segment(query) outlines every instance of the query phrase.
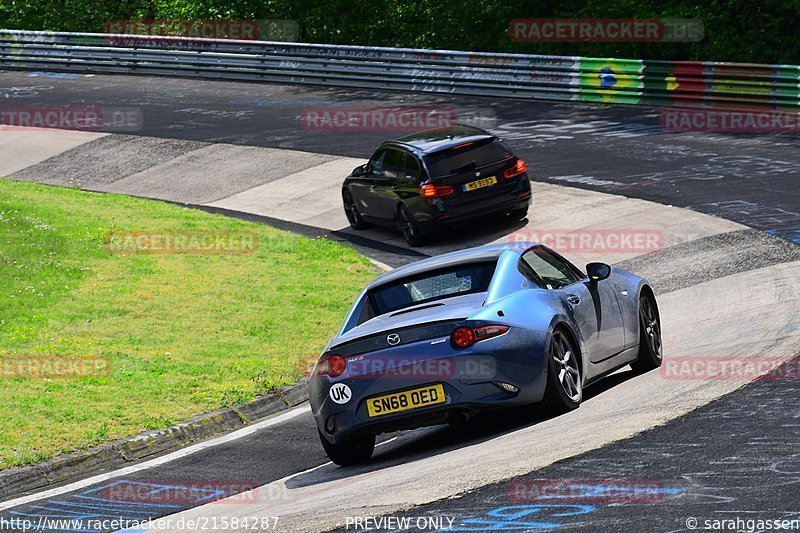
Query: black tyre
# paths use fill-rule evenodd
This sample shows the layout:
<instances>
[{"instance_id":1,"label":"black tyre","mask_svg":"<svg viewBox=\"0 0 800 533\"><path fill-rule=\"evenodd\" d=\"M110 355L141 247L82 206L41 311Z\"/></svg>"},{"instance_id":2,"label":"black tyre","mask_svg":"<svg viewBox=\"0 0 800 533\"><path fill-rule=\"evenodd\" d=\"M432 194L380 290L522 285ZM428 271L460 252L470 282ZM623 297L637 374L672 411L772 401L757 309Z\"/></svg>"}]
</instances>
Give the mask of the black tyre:
<instances>
[{"instance_id":1,"label":"black tyre","mask_svg":"<svg viewBox=\"0 0 800 533\"><path fill-rule=\"evenodd\" d=\"M638 359L630 365L634 371L641 373L657 368L662 365L663 355L663 348L662 344L660 319L655 299L650 295L645 293L640 297L639 306L639 321L640 333Z\"/></svg>"},{"instance_id":2,"label":"black tyre","mask_svg":"<svg viewBox=\"0 0 800 533\"><path fill-rule=\"evenodd\" d=\"M423 245L425 242L425 238L412 214L405 205L401 205L397 213L398 224L405 240L410 246L414 247Z\"/></svg>"},{"instance_id":3,"label":"black tyre","mask_svg":"<svg viewBox=\"0 0 800 533\"><path fill-rule=\"evenodd\" d=\"M547 382L543 400L544 407L550 414L561 414L575 409L580 405L582 398L582 370L575 347L569 337L560 329L556 329L553 333L548 351L548 367Z\"/></svg>"},{"instance_id":4,"label":"black tyre","mask_svg":"<svg viewBox=\"0 0 800 533\"><path fill-rule=\"evenodd\" d=\"M369 224L364 221L362 216L359 211L357 206L354 201L350 192L346 191L343 194L343 200L344 210L349 223L352 228L359 230L369 227Z\"/></svg>"},{"instance_id":5,"label":"black tyre","mask_svg":"<svg viewBox=\"0 0 800 533\"><path fill-rule=\"evenodd\" d=\"M330 443L319 431L319 436L324 449L331 461L340 466L348 466L363 463L369 460L373 453L375 445L375 435L369 434L359 436L336 444Z\"/></svg>"}]
</instances>

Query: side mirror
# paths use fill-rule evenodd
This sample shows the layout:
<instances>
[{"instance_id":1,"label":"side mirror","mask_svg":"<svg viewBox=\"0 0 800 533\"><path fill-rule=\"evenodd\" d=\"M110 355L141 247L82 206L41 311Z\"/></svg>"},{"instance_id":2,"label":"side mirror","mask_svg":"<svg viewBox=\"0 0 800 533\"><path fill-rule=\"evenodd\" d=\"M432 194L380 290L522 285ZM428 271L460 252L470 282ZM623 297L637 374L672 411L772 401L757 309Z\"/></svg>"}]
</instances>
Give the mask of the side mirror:
<instances>
[{"instance_id":1,"label":"side mirror","mask_svg":"<svg viewBox=\"0 0 800 533\"><path fill-rule=\"evenodd\" d=\"M362 176L366 173L366 165L362 165L353 169L352 173L351 175L355 177Z\"/></svg>"},{"instance_id":2,"label":"side mirror","mask_svg":"<svg viewBox=\"0 0 800 533\"><path fill-rule=\"evenodd\" d=\"M604 263L596 262L586 264L586 271L588 276L591 281L596 282L603 280L609 277L611 273L611 267Z\"/></svg>"}]
</instances>

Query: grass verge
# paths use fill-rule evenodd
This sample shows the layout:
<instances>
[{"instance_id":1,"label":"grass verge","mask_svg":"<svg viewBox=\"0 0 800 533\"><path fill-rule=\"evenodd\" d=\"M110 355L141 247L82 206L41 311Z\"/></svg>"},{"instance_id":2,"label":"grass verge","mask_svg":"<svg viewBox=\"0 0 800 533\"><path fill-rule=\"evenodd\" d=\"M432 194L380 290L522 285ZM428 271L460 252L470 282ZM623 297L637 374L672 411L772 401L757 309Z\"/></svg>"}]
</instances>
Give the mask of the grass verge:
<instances>
[{"instance_id":1,"label":"grass verge","mask_svg":"<svg viewBox=\"0 0 800 533\"><path fill-rule=\"evenodd\" d=\"M150 429L163 428L198 413L242 402L299 378L337 328L356 292L377 273L367 260L353 250L325 239L309 239L268 227L149 200L0 180L0 462L0 469L43 461L58 454L85 448ZM252 246L236 248L250 253L132 253L129 247L114 248L108 244L108 232L136 231L154 237L220 235L253 237ZM87 372L77 377L42 371L70 358L106 361L109 372Z\"/></svg>"}]
</instances>

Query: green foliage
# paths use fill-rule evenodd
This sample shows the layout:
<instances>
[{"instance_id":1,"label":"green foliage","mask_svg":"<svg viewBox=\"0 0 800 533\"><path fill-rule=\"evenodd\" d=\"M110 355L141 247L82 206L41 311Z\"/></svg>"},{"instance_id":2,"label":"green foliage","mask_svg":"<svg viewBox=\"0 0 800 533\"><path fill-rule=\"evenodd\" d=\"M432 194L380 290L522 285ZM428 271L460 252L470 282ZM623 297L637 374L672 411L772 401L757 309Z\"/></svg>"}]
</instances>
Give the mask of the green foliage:
<instances>
[{"instance_id":1,"label":"green foliage","mask_svg":"<svg viewBox=\"0 0 800 533\"><path fill-rule=\"evenodd\" d=\"M711 0L703 4L684 0L622 0L558 2L554 0L476 0L472 1L436 0L123 0L0 0L0 28L75 31L102 31L105 21L131 19L191 19L220 18L243 19L295 19L300 24L303 42L391 46L589 56L684 60L708 60L800 64L800 40L795 38L800 14L800 0ZM516 18L542 18L546 17L581 18L699 18L704 22L706 38L700 43L518 43L510 41L507 32L509 20Z\"/></svg>"}]
</instances>

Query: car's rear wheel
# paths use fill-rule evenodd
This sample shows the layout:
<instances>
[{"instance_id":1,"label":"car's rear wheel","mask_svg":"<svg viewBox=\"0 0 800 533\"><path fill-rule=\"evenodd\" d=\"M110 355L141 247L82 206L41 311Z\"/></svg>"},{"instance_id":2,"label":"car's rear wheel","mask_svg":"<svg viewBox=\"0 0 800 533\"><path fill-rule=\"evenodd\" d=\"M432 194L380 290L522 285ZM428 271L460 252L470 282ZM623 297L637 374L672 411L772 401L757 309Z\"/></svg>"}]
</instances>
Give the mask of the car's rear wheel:
<instances>
[{"instance_id":1,"label":"car's rear wheel","mask_svg":"<svg viewBox=\"0 0 800 533\"><path fill-rule=\"evenodd\" d=\"M346 191L343 194L343 203L346 216L351 227L358 230L367 228L369 224L365 222L350 192Z\"/></svg>"},{"instance_id":2,"label":"car's rear wheel","mask_svg":"<svg viewBox=\"0 0 800 533\"><path fill-rule=\"evenodd\" d=\"M375 435L369 434L362 435L337 443L330 443L319 431L319 436L324 449L331 461L340 466L347 466L359 464L368 461L371 457L373 453L375 445Z\"/></svg>"},{"instance_id":3,"label":"car's rear wheel","mask_svg":"<svg viewBox=\"0 0 800 533\"><path fill-rule=\"evenodd\" d=\"M425 237L421 231L418 224L414 218L413 215L405 205L401 205L398 210L397 215L398 224L405 240L411 246L421 246L425 241Z\"/></svg>"},{"instance_id":4,"label":"car's rear wheel","mask_svg":"<svg viewBox=\"0 0 800 533\"><path fill-rule=\"evenodd\" d=\"M640 297L639 306L639 321L640 333L638 357L636 361L630 364L634 371L641 373L657 368L662 365L663 355L663 349L661 337L661 330L659 313L654 298L649 294L644 294Z\"/></svg>"},{"instance_id":5,"label":"car's rear wheel","mask_svg":"<svg viewBox=\"0 0 800 533\"><path fill-rule=\"evenodd\" d=\"M544 406L551 414L561 414L575 409L580 405L582 398L582 372L576 350L571 339L562 329L557 329L552 333L548 354L548 369L547 382L543 399Z\"/></svg>"}]
</instances>

